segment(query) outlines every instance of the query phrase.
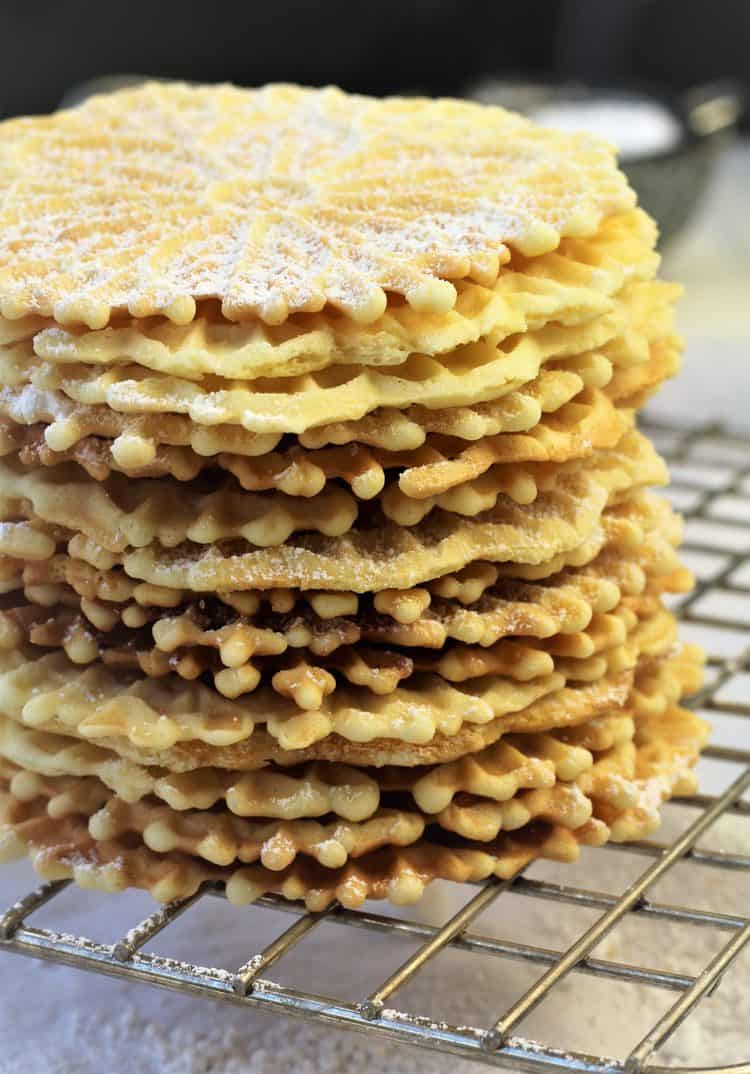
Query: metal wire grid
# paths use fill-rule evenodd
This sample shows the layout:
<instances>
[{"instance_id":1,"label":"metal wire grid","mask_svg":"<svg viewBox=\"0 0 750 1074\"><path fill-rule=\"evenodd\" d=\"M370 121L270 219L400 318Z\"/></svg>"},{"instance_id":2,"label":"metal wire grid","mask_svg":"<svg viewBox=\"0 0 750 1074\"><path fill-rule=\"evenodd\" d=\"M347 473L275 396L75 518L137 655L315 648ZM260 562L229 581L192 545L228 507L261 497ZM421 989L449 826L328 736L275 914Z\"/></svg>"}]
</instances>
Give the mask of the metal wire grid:
<instances>
[{"instance_id":1,"label":"metal wire grid","mask_svg":"<svg viewBox=\"0 0 750 1074\"><path fill-rule=\"evenodd\" d=\"M63 890L70 881L48 882L15 903L0 919L0 949L196 995L299 1016L336 1026L367 1032L497 1066L538 1072L568 1070L597 1074L649 1072L657 1074L676 1069L650 1064L650 1058L717 983L750 938L750 918L660 903L647 898L650 887L681 860L721 869L750 869L750 857L697 847L698 841L723 813L750 814L750 804L741 798L750 787L750 750L713 745L704 754L743 769L720 796L696 795L677 803L701 812L672 844L649 840L617 848L649 858L647 869L620 896L518 876L509 881L486 881L450 920L440 927L413 920L335 906L320 914L275 897L263 897L257 905L287 912L296 918L290 926L233 973L148 954L143 946L206 895L222 895L209 884L192 897L158 909L111 946L26 924L26 918ZM687 518L685 550L698 567L699 585L680 607L682 621L703 628L748 632L748 616L736 611L742 601L750 602L750 437L729 436L717 427L683 428L658 424L647 428L673 469L672 496ZM563 978L573 971L675 991L677 999L623 1062L549 1047L517 1036L517 1028ZM519 960L546 968L538 980L489 1027L458 1027L385 1007L388 1000L436 954L449 947L480 955ZM322 921L423 942L414 953L370 995L353 1004L274 983L262 976ZM629 913L728 932L728 941L696 977L591 957L599 942ZM600 917L566 950L552 950L470 932L472 921L510 889L518 895L602 911ZM692 706L724 715L750 716L750 688L743 694L743 671L750 671L750 633L732 655L709 651L709 680ZM750 1074L750 1053L746 1062L717 1069Z\"/></svg>"}]
</instances>

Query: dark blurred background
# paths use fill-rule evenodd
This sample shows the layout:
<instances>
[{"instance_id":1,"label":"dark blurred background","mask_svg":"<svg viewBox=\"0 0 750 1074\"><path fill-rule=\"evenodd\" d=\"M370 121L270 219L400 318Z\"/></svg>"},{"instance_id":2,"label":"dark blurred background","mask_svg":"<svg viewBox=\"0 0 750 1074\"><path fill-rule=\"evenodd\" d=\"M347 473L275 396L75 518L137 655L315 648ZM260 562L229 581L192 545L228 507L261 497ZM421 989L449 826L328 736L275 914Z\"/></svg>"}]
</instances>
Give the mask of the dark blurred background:
<instances>
[{"instance_id":1,"label":"dark blurred background","mask_svg":"<svg viewBox=\"0 0 750 1074\"><path fill-rule=\"evenodd\" d=\"M223 0L197 4L184 0L127 0L112 4L95 0L0 0L0 113L5 115L51 110L71 84L99 76L125 72L200 80L229 80L249 85L280 79L316 84L335 82L350 90L379 93L416 89L431 93L457 93L482 76L521 74L525 76L613 83L624 79L675 91L723 75L747 79L750 38L750 1L744 0L524 0L518 4L477 0L380 0L376 3L359 3L354 0L270 0L229 3Z\"/></svg>"}]
</instances>

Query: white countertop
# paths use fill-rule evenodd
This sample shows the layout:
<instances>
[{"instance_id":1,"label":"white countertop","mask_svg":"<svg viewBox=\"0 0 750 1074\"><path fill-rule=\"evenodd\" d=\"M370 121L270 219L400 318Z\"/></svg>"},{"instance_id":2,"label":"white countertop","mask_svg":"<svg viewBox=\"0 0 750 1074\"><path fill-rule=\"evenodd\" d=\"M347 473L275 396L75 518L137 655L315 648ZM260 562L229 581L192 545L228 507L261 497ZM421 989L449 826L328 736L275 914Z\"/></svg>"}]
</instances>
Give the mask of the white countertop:
<instances>
[{"instance_id":1,"label":"white countertop","mask_svg":"<svg viewBox=\"0 0 750 1074\"><path fill-rule=\"evenodd\" d=\"M0 1074L259 1074L340 1074L357 1069L379 1074L476 1071L476 1066L355 1035L204 1002L1 954ZM663 275L687 284L679 322L688 339L684 372L651 407L652 414L696 421L722 420L747 427L750 287L750 145L730 153L693 227L666 255ZM418 984L397 997L397 1004L455 1021L491 1022L533 979L525 965L500 960L478 975L470 955L443 954L421 973ZM349 1000L364 995L363 976L371 989L412 950L359 931L325 926L269 975L277 980L305 982L311 991L332 987ZM289 917L255 909L236 911L215 899L204 899L198 909L166 931L149 949L207 965L235 968L290 922ZM589 1045L616 1054L671 1001L670 994L634 990L578 975L564 986L563 997L588 1013ZM70 890L34 920L111 943L151 909L148 898L134 893L108 898ZM546 904L535 910L517 896L504 899L481 927L491 932L493 920L502 935L503 907L513 916L513 934L539 944L559 945L583 919ZM649 929L641 918L638 935L624 927L602 946L608 956L627 961L634 954L647 964L664 956L685 971L690 953L665 927ZM705 1010L716 1060L733 1058L724 1048L737 1023L736 995L720 990ZM527 1034L570 1047L582 1046L566 1024L565 1005L540 1010L523 1028ZM602 851L586 881L615 889L626 869L640 866L623 855ZM0 907L8 904L35 884L30 868L21 862L0 870ZM722 908L746 909L747 888L742 877L720 877ZM435 891L415 913L445 920L456 893ZM700 1019L675 1040L670 1059L688 1062ZM750 970L750 954L744 961L745 981ZM679 897L679 881L674 880L672 897ZM707 876L705 891L718 880ZM556 871L562 881L572 874Z\"/></svg>"}]
</instances>

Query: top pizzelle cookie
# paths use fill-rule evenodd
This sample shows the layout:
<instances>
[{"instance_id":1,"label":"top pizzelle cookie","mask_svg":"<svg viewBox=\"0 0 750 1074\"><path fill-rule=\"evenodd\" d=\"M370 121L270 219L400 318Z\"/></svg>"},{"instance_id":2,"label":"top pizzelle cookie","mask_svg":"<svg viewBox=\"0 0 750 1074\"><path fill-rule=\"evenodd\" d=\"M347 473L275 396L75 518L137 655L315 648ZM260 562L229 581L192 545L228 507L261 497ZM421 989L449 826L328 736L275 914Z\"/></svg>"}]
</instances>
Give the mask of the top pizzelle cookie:
<instances>
[{"instance_id":1,"label":"top pizzelle cookie","mask_svg":"<svg viewBox=\"0 0 750 1074\"><path fill-rule=\"evenodd\" d=\"M92 98L81 107L49 116L9 120L0 125L0 314L9 320L35 314L64 324L103 328L113 315L164 316L181 325L193 320L200 300L217 299L227 320L257 319L276 325L298 312L337 311L363 324L380 318L391 296L401 296L418 313L451 311L458 297L452 281L468 278L489 286L515 251L532 257L555 249L564 236L591 236L605 217L631 208L636 198L616 166L613 148L586 136L554 133L504 110L456 100L376 99L285 85L245 91L231 86L193 87L183 84L148 84L133 90Z\"/></svg>"}]
</instances>

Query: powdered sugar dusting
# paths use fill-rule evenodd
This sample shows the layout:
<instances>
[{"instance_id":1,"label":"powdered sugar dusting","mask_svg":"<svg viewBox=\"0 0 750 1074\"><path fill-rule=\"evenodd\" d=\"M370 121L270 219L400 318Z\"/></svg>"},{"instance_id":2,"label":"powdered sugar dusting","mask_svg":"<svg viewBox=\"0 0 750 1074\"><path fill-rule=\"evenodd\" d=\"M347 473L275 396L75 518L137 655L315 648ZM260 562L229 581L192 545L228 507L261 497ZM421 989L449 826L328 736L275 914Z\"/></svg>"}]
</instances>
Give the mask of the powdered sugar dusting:
<instances>
[{"instance_id":1,"label":"powdered sugar dusting","mask_svg":"<svg viewBox=\"0 0 750 1074\"><path fill-rule=\"evenodd\" d=\"M329 304L363 324L382 316L389 292L402 295L419 312L446 313L457 300L451 279L492 279L514 248L529 256L555 249L563 235L593 235L604 216L632 207L634 198L607 145L591 138L549 131L503 110L464 101L357 97L332 88L311 90L281 84L251 91L228 86L194 87L181 84L151 84L91 100L50 120L20 119L3 124L4 157L0 193L14 189L6 211L0 214L0 313L9 320L35 313L64 323L104 328L114 310L142 317L160 313L183 325L196 315L196 300L218 297L229 320L256 317L276 325L295 312L317 312Z\"/></svg>"}]
</instances>

